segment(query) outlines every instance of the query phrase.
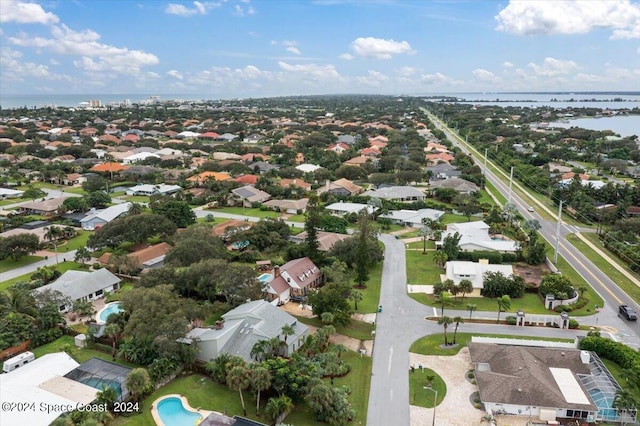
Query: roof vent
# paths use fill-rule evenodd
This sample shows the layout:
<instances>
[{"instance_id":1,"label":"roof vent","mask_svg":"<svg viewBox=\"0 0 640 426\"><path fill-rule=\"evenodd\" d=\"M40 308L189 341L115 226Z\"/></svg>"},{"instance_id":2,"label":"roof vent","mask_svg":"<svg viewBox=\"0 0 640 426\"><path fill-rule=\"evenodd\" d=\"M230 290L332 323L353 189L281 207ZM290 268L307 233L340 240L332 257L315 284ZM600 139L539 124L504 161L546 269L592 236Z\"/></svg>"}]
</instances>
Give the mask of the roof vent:
<instances>
[{"instance_id":1,"label":"roof vent","mask_svg":"<svg viewBox=\"0 0 640 426\"><path fill-rule=\"evenodd\" d=\"M563 352L565 351L561 352L561 356L565 357L563 356L565 356L565 352Z\"/></svg>"},{"instance_id":2,"label":"roof vent","mask_svg":"<svg viewBox=\"0 0 640 426\"><path fill-rule=\"evenodd\" d=\"M522 392L522 388L518 388L517 390L518 392Z\"/></svg>"}]
</instances>

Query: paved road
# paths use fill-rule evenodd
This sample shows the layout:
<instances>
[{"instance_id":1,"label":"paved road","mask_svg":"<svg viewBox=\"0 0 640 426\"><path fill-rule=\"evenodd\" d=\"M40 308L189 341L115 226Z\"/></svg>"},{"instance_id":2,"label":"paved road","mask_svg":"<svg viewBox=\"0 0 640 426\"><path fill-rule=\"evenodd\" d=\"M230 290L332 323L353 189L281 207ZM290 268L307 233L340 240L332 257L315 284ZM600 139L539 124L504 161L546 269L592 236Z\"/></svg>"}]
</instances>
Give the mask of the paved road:
<instances>
[{"instance_id":1,"label":"paved road","mask_svg":"<svg viewBox=\"0 0 640 426\"><path fill-rule=\"evenodd\" d=\"M76 250L71 250L73 251L58 252L57 261L56 260L55 254L51 255L48 259L44 259L24 266L0 273L0 282L8 280L27 274L35 272L39 266L40 267L50 265L54 265L57 263L62 263L65 259L69 261L74 261Z\"/></svg>"},{"instance_id":2,"label":"paved road","mask_svg":"<svg viewBox=\"0 0 640 426\"><path fill-rule=\"evenodd\" d=\"M561 223L561 236L558 246L558 253L571 264L574 268L594 289L605 300L605 307L598 315L598 325L612 327L620 332L611 337L635 348L640 348L640 321L633 323L622 319L617 316L617 306L622 303L632 306L640 313L640 306L624 292L605 274L575 247L566 240L566 235L580 231L576 226ZM537 219L542 227L539 232L554 247L556 240L555 236L557 224L544 219L535 212L527 211L528 204L512 191L511 201L515 204L526 219ZM485 177L506 197L510 191L508 187L489 167L485 170L481 160L478 164L485 173ZM448 138L454 145L458 146L468 153L470 152L462 145L457 137L435 117L431 116L433 122L440 130L444 131Z\"/></svg>"}]
</instances>

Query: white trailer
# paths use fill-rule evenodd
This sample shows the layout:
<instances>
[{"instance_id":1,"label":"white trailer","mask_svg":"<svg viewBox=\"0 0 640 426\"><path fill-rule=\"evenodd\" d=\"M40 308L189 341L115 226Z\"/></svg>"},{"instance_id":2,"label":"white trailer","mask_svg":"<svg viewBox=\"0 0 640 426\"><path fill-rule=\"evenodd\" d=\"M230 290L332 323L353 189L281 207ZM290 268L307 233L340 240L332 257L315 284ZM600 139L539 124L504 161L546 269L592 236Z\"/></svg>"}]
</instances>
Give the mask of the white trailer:
<instances>
[{"instance_id":1,"label":"white trailer","mask_svg":"<svg viewBox=\"0 0 640 426\"><path fill-rule=\"evenodd\" d=\"M6 373L10 372L30 362L35 360L35 355L31 352L28 351L21 354L11 358L5 361L3 367L3 372Z\"/></svg>"}]
</instances>

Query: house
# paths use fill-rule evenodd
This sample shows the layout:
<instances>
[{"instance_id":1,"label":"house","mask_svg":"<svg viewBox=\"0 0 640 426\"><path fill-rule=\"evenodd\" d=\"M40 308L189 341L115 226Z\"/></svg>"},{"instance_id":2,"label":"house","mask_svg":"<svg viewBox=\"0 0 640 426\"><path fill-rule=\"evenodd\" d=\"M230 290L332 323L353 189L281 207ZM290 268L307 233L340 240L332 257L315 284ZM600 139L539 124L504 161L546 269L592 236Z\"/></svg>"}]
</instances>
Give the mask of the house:
<instances>
[{"instance_id":1,"label":"house","mask_svg":"<svg viewBox=\"0 0 640 426\"><path fill-rule=\"evenodd\" d=\"M347 144L343 143L338 143L336 144L332 144L324 150L328 151L332 151L338 154L342 154L344 152L349 150L350 148Z\"/></svg>"},{"instance_id":2,"label":"house","mask_svg":"<svg viewBox=\"0 0 640 426\"><path fill-rule=\"evenodd\" d=\"M400 210L390 211L386 214L382 214L378 217L382 218L389 219L392 223L410 227L419 228L423 227L423 221L426 219L433 221L439 221L445 212L437 210L425 208L426 209L412 210Z\"/></svg>"},{"instance_id":3,"label":"house","mask_svg":"<svg viewBox=\"0 0 640 426\"><path fill-rule=\"evenodd\" d=\"M17 198L21 198L24 193L24 191L10 189L4 188L0 188L0 199L5 200L3 199Z\"/></svg>"},{"instance_id":4,"label":"house","mask_svg":"<svg viewBox=\"0 0 640 426\"><path fill-rule=\"evenodd\" d=\"M62 305L58 308L61 312L65 312L73 308L73 302L80 301L92 301L103 297L105 292L112 292L118 289L121 281L118 277L113 274L108 270L103 268L91 272L70 270L66 272L56 280L51 283L33 290L35 292L58 291L70 299L71 303Z\"/></svg>"},{"instance_id":5,"label":"house","mask_svg":"<svg viewBox=\"0 0 640 426\"><path fill-rule=\"evenodd\" d=\"M338 143L342 143L347 145L351 145L355 144L357 139L354 136L345 134L339 136L337 141Z\"/></svg>"},{"instance_id":6,"label":"house","mask_svg":"<svg viewBox=\"0 0 640 426\"><path fill-rule=\"evenodd\" d=\"M263 203L263 205L275 211L284 212L284 213L293 215L298 214L305 214L309 199L307 198L297 200L271 200Z\"/></svg>"},{"instance_id":7,"label":"house","mask_svg":"<svg viewBox=\"0 0 640 426\"><path fill-rule=\"evenodd\" d=\"M243 139L243 142L248 143L252 143L254 144L259 142L264 139L264 136L259 134L258 134L255 133L248 136Z\"/></svg>"},{"instance_id":8,"label":"house","mask_svg":"<svg viewBox=\"0 0 640 426\"><path fill-rule=\"evenodd\" d=\"M470 296L480 296L480 293L484 286L483 281L485 272L500 272L506 277L513 275L513 268L511 265L489 264L486 259L482 259L478 262L464 261L448 261L445 265L445 274L441 275L442 283L447 279L451 279L457 285L460 281L465 279L471 281L473 286L473 292L468 294Z\"/></svg>"},{"instance_id":9,"label":"house","mask_svg":"<svg viewBox=\"0 0 640 426\"><path fill-rule=\"evenodd\" d=\"M163 266L165 256L173 247L165 242L161 242L127 254L126 257L134 260L137 265L144 271L151 269L155 269ZM112 253L105 253L96 260L103 265L108 265L112 255Z\"/></svg>"},{"instance_id":10,"label":"house","mask_svg":"<svg viewBox=\"0 0 640 426\"><path fill-rule=\"evenodd\" d=\"M273 303L282 304L288 302L291 298L301 300L307 296L308 290L316 288L323 284L324 281L323 272L307 257L292 260L279 267L277 265L274 269L273 279L266 286L266 296L267 300Z\"/></svg>"},{"instance_id":11,"label":"house","mask_svg":"<svg viewBox=\"0 0 640 426\"><path fill-rule=\"evenodd\" d=\"M351 237L351 235L331 232L322 231L318 231L316 236L318 244L318 250L326 252L330 251L337 242L342 241ZM289 237L289 240L298 244L302 243L306 240L307 236L307 232L305 231L301 233L294 236Z\"/></svg>"},{"instance_id":12,"label":"house","mask_svg":"<svg viewBox=\"0 0 640 426\"><path fill-rule=\"evenodd\" d=\"M106 162L104 163L95 165L89 170L96 172L113 173L117 173L125 170L129 167L115 162Z\"/></svg>"},{"instance_id":13,"label":"house","mask_svg":"<svg viewBox=\"0 0 640 426\"><path fill-rule=\"evenodd\" d=\"M257 184L259 177L255 175L250 174L246 174L232 179L236 182L246 185L253 185Z\"/></svg>"},{"instance_id":14,"label":"house","mask_svg":"<svg viewBox=\"0 0 640 426\"><path fill-rule=\"evenodd\" d=\"M283 340L282 353L287 357L301 347L308 333L308 328L294 317L266 301L258 300L245 303L222 315L223 320L218 322L214 328L195 328L189 332L184 342L190 344L195 344L199 350L196 356L197 360L205 363L223 353L241 357L248 362L255 361L250 353L257 342L277 338ZM282 338L282 329L285 325L293 328L294 334Z\"/></svg>"},{"instance_id":15,"label":"house","mask_svg":"<svg viewBox=\"0 0 640 426\"><path fill-rule=\"evenodd\" d=\"M585 422L625 423L634 424L637 412L622 413L612 406L616 393L621 388L598 356L593 352L567 348L520 346L470 342L468 346L471 360L475 367L475 374L480 398L486 409L495 412L503 410L506 414L536 417L545 422L554 422L558 419L576 419L581 424Z\"/></svg>"},{"instance_id":16,"label":"house","mask_svg":"<svg viewBox=\"0 0 640 426\"><path fill-rule=\"evenodd\" d=\"M251 207L253 203L262 203L268 200L272 196L265 192L250 185L246 185L239 188L232 189L231 191L234 196L234 198L242 202L242 205L246 207Z\"/></svg>"},{"instance_id":17,"label":"house","mask_svg":"<svg viewBox=\"0 0 640 426\"><path fill-rule=\"evenodd\" d=\"M431 179L438 180L452 178L461 176L462 172L448 162L444 162L431 166L425 167L424 169L426 173L431 173Z\"/></svg>"},{"instance_id":18,"label":"house","mask_svg":"<svg viewBox=\"0 0 640 426\"><path fill-rule=\"evenodd\" d=\"M351 181L347 179L344 178L331 182L327 180L324 186L320 187L317 192L319 195L323 193L328 192L333 195L344 196L351 196L360 194L363 190L363 188L355 184Z\"/></svg>"},{"instance_id":19,"label":"house","mask_svg":"<svg viewBox=\"0 0 640 426\"><path fill-rule=\"evenodd\" d=\"M304 173L312 173L321 168L323 168L321 166L312 164L305 163L294 167L298 170L303 172Z\"/></svg>"},{"instance_id":20,"label":"house","mask_svg":"<svg viewBox=\"0 0 640 426\"><path fill-rule=\"evenodd\" d=\"M100 228L121 216L127 213L132 205L129 201L125 203L118 204L109 207L103 210L96 211L94 208L88 214L80 220L80 224L83 230L87 230L92 231Z\"/></svg>"},{"instance_id":21,"label":"house","mask_svg":"<svg viewBox=\"0 0 640 426\"><path fill-rule=\"evenodd\" d=\"M126 195L131 196L137 196L141 195L145 196L158 195L170 195L182 190L182 187L178 185L168 185L164 184L151 185L153 184L139 184L135 186L129 188L125 191Z\"/></svg>"},{"instance_id":22,"label":"house","mask_svg":"<svg viewBox=\"0 0 640 426\"><path fill-rule=\"evenodd\" d=\"M347 165L356 166L361 166L368 163L377 164L379 160L375 157L361 155L352 158L343 162L343 164Z\"/></svg>"},{"instance_id":23,"label":"house","mask_svg":"<svg viewBox=\"0 0 640 426\"><path fill-rule=\"evenodd\" d=\"M257 171L258 173L263 174L272 170L276 170L279 169L279 166L271 164L267 162L263 161L258 161L248 165L249 168L255 172Z\"/></svg>"},{"instance_id":24,"label":"house","mask_svg":"<svg viewBox=\"0 0 640 426\"><path fill-rule=\"evenodd\" d=\"M502 238L493 237L489 234L490 226L482 221L473 221L475 222L453 223L447 225L447 229L443 232L440 241L436 241L436 247L441 247L448 236L458 234L460 238L458 245L461 251L478 251L485 250L490 251L507 252L511 253L516 252L519 248L518 242Z\"/></svg>"},{"instance_id":25,"label":"house","mask_svg":"<svg viewBox=\"0 0 640 426\"><path fill-rule=\"evenodd\" d=\"M233 134L229 133L225 133L221 135L220 135L218 139L230 142L238 138L240 136Z\"/></svg>"},{"instance_id":26,"label":"house","mask_svg":"<svg viewBox=\"0 0 640 426\"><path fill-rule=\"evenodd\" d=\"M58 210L62 205L64 201L67 197L60 197L58 198L47 199L43 201L39 201L27 202L23 203L19 206L19 210L21 213L41 215L44 216L52 216L56 215Z\"/></svg>"},{"instance_id":27,"label":"house","mask_svg":"<svg viewBox=\"0 0 640 426\"><path fill-rule=\"evenodd\" d=\"M228 239L229 236L237 232L245 231L251 228L254 224L253 222L238 220L232 219L234 220L228 220L224 222L214 226L211 231L211 235L215 237L219 237L224 240Z\"/></svg>"},{"instance_id":28,"label":"house","mask_svg":"<svg viewBox=\"0 0 640 426\"><path fill-rule=\"evenodd\" d=\"M301 188L306 191L312 190L311 189L311 184L304 181L305 180L297 179L292 179L284 178L282 179L281 179L277 182L280 187L285 188L296 187Z\"/></svg>"},{"instance_id":29,"label":"house","mask_svg":"<svg viewBox=\"0 0 640 426\"><path fill-rule=\"evenodd\" d=\"M429 182L430 188L429 187L430 192L434 192L437 189L453 189L457 192L461 194L472 194L480 190L480 189L475 183L456 177L446 179L442 180L433 180Z\"/></svg>"},{"instance_id":30,"label":"house","mask_svg":"<svg viewBox=\"0 0 640 426\"><path fill-rule=\"evenodd\" d=\"M144 161L150 158L155 158L160 159L160 155L155 154L157 153L143 152L138 152L140 153L135 153L127 156L123 158L122 159L123 164L129 164Z\"/></svg>"},{"instance_id":31,"label":"house","mask_svg":"<svg viewBox=\"0 0 640 426\"><path fill-rule=\"evenodd\" d=\"M376 198L397 201L404 202L423 201L426 197L424 192L414 187L408 186L384 186L375 190L365 191L360 195Z\"/></svg>"},{"instance_id":32,"label":"house","mask_svg":"<svg viewBox=\"0 0 640 426\"><path fill-rule=\"evenodd\" d=\"M331 214L341 217L352 213L357 214L361 212L362 210L366 210L368 214L372 214L378 209L370 205L358 203L344 202L339 202L326 206L325 209Z\"/></svg>"},{"instance_id":33,"label":"house","mask_svg":"<svg viewBox=\"0 0 640 426\"><path fill-rule=\"evenodd\" d=\"M205 132L201 134L200 134L199 138L202 139L215 140L219 139L220 135L218 133L214 132Z\"/></svg>"},{"instance_id":34,"label":"house","mask_svg":"<svg viewBox=\"0 0 640 426\"><path fill-rule=\"evenodd\" d=\"M209 180L216 181L223 181L231 179L231 177L229 174L222 172L217 172L205 171L193 176L188 177L186 180L195 184L201 184Z\"/></svg>"},{"instance_id":35,"label":"house","mask_svg":"<svg viewBox=\"0 0 640 426\"><path fill-rule=\"evenodd\" d=\"M450 154L445 152L440 152L442 153L428 154L424 157L426 158L428 164L433 165L434 165L440 162L450 162L454 160L455 158L454 156Z\"/></svg>"}]
</instances>

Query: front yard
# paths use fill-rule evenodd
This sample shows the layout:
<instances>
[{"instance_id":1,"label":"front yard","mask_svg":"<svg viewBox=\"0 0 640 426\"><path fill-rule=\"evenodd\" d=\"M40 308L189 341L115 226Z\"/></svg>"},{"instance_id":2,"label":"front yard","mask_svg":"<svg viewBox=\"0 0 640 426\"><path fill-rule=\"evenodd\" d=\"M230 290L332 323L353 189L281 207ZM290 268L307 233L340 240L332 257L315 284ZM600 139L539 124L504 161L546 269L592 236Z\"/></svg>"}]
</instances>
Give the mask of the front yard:
<instances>
[{"instance_id":1,"label":"front yard","mask_svg":"<svg viewBox=\"0 0 640 426\"><path fill-rule=\"evenodd\" d=\"M406 262L407 280L408 284L413 284L432 285L440 281L440 274L443 273L442 269L437 267L433 259L433 252L428 252L423 255L421 250L407 250L406 253ZM422 248L422 242L416 243L420 245L420 249Z\"/></svg>"}]
</instances>

